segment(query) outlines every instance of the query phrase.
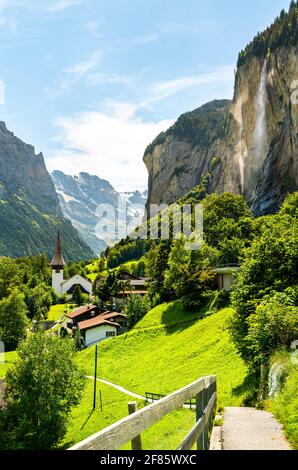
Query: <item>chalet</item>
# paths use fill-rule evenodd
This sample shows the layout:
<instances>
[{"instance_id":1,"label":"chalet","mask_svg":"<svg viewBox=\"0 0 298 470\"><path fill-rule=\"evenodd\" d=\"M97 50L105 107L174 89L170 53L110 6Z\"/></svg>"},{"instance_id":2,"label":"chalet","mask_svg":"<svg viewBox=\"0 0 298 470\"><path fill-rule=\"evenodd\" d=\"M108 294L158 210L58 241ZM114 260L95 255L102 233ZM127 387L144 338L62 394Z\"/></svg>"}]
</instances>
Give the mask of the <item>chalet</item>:
<instances>
[{"instance_id":1,"label":"chalet","mask_svg":"<svg viewBox=\"0 0 298 470\"><path fill-rule=\"evenodd\" d=\"M90 304L87 305L83 306L82 306L75 309L71 312L67 314L67 317L72 325L76 325L79 321L83 321L92 318L96 316L100 313L98 306Z\"/></svg>"},{"instance_id":2,"label":"chalet","mask_svg":"<svg viewBox=\"0 0 298 470\"><path fill-rule=\"evenodd\" d=\"M125 288L121 291L118 294L119 297L126 297L132 295L146 295L147 293L148 287L148 283L149 279L148 278L140 277L135 276L130 273L124 271L119 273L118 277L120 281L123 281ZM128 287L128 283L129 285L131 287Z\"/></svg>"},{"instance_id":3,"label":"chalet","mask_svg":"<svg viewBox=\"0 0 298 470\"><path fill-rule=\"evenodd\" d=\"M127 325L127 316L124 314L116 312L115 312L108 311L101 314L100 313L100 317L104 318L104 319L115 323L119 325L120 329L119 327L118 334L120 330L126 329Z\"/></svg>"},{"instance_id":4,"label":"chalet","mask_svg":"<svg viewBox=\"0 0 298 470\"><path fill-rule=\"evenodd\" d=\"M85 346L87 347L91 346L111 337L117 336L117 329L121 326L115 322L107 320L102 316L98 316L78 323L78 328L84 341Z\"/></svg>"},{"instance_id":5,"label":"chalet","mask_svg":"<svg viewBox=\"0 0 298 470\"><path fill-rule=\"evenodd\" d=\"M230 265L224 265L219 267L213 268L213 272L217 275L217 280L219 289L223 290L230 291L235 281L237 273L241 270L240 265L236 264L232 264Z\"/></svg>"},{"instance_id":6,"label":"chalet","mask_svg":"<svg viewBox=\"0 0 298 470\"><path fill-rule=\"evenodd\" d=\"M121 313L109 311L101 312L98 306L89 304L78 308L74 310L67 315L68 319L67 325L70 330L75 331L79 330L86 346L100 342L112 336L116 336L126 331L127 323L127 316Z\"/></svg>"}]
</instances>

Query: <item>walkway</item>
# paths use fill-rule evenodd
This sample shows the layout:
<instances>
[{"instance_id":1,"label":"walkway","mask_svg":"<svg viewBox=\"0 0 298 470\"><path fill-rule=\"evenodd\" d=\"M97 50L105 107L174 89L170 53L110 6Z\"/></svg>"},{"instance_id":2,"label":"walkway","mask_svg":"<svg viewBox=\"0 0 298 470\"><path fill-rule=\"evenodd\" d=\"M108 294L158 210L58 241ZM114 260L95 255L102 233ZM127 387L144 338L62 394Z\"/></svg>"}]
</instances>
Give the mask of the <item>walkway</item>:
<instances>
[{"instance_id":1,"label":"walkway","mask_svg":"<svg viewBox=\"0 0 298 470\"><path fill-rule=\"evenodd\" d=\"M292 450L286 439L283 432L282 427L276 420L272 414L268 412L257 410L253 408L229 408L225 408L224 419L224 423L222 429L222 441L223 450Z\"/></svg>"},{"instance_id":2,"label":"walkway","mask_svg":"<svg viewBox=\"0 0 298 470\"><path fill-rule=\"evenodd\" d=\"M138 394L131 392L124 388L120 386L110 382L106 380L97 378L97 381L112 387L125 394L134 398L145 400L146 398ZM94 380L94 377L92 376L86 376L86 378Z\"/></svg>"}]
</instances>

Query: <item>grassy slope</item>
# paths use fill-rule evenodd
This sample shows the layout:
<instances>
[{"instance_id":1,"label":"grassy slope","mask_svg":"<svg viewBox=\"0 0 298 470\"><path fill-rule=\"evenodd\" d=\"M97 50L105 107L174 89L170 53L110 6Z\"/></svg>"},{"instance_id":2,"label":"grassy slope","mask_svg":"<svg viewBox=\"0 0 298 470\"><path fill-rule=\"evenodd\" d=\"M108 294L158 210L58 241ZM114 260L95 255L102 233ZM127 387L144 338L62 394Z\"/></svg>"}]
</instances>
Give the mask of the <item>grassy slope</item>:
<instances>
[{"instance_id":1,"label":"grassy slope","mask_svg":"<svg viewBox=\"0 0 298 470\"><path fill-rule=\"evenodd\" d=\"M7 371L13 364L16 360L17 359L17 355L16 351L11 351L13 352L8 352L0 354L0 378L3 378Z\"/></svg>"},{"instance_id":2,"label":"grassy slope","mask_svg":"<svg viewBox=\"0 0 298 470\"><path fill-rule=\"evenodd\" d=\"M123 386L130 390L143 395L145 391L166 394L182 387L204 375L216 374L218 379L219 402L224 405L236 406L241 404L242 399L250 384L247 375L247 369L233 347L227 329L227 321L232 313L231 309L224 310L198 321L193 320L201 317L199 313L187 313L183 311L178 303L170 303L159 306L151 311L131 332L123 336L102 343L99 349L99 373L101 377ZM78 362L92 376L94 348L89 348L78 355Z\"/></svg>"},{"instance_id":3,"label":"grassy slope","mask_svg":"<svg viewBox=\"0 0 298 470\"><path fill-rule=\"evenodd\" d=\"M274 402L273 411L279 420L284 426L286 434L293 447L298 450L298 364L290 368L289 374L285 383L281 391L277 396Z\"/></svg>"},{"instance_id":4,"label":"grassy slope","mask_svg":"<svg viewBox=\"0 0 298 470\"><path fill-rule=\"evenodd\" d=\"M48 320L54 322L59 320L59 319L64 313L67 307L69 313L74 307L73 305L58 304L56 305L51 306L48 316Z\"/></svg>"},{"instance_id":5,"label":"grassy slope","mask_svg":"<svg viewBox=\"0 0 298 470\"><path fill-rule=\"evenodd\" d=\"M75 443L79 442L122 418L128 414L128 402L136 400L106 385L98 383L97 390L97 405L96 410L92 413L93 395L93 380L88 380L86 386L83 399L78 407L73 410L71 419L67 434L62 445L64 447L69 447ZM144 449L162 450L173 449L177 447L194 424L195 420L195 416L193 411L183 410L180 410L167 416L160 422L142 434L142 443ZM103 411L100 410L100 390L102 394ZM140 399L138 402L138 408L145 405ZM130 449L130 442L122 448L125 449ZM176 433L174 433L168 431L174 428ZM160 437L163 436L162 443Z\"/></svg>"}]
</instances>

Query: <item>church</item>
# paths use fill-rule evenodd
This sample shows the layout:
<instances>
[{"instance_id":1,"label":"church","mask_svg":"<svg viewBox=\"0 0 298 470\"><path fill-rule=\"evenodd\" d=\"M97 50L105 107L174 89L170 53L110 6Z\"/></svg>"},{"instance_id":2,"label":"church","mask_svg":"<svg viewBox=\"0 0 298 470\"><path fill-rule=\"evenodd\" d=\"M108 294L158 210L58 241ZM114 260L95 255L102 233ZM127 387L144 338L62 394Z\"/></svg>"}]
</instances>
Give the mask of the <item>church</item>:
<instances>
[{"instance_id":1,"label":"church","mask_svg":"<svg viewBox=\"0 0 298 470\"><path fill-rule=\"evenodd\" d=\"M75 286L78 285L81 287L82 292L92 295L92 283L88 280L79 275L75 275L69 279L64 280L64 267L67 265L63 257L62 251L60 234L60 230L58 229L57 237L54 256L50 263L52 270L52 286L58 296L65 294L71 294Z\"/></svg>"}]
</instances>

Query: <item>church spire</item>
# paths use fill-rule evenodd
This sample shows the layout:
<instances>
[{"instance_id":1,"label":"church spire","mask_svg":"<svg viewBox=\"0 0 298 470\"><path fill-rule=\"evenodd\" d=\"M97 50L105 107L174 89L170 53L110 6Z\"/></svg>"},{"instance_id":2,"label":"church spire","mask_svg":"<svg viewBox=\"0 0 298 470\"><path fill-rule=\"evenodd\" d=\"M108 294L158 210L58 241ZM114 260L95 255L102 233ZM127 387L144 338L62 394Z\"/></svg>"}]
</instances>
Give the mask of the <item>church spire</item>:
<instances>
[{"instance_id":1,"label":"church spire","mask_svg":"<svg viewBox=\"0 0 298 470\"><path fill-rule=\"evenodd\" d=\"M58 229L57 236L56 244L55 249L55 253L53 258L50 264L53 269L63 269L63 268L66 264L62 254L61 242L60 235L60 229Z\"/></svg>"}]
</instances>

